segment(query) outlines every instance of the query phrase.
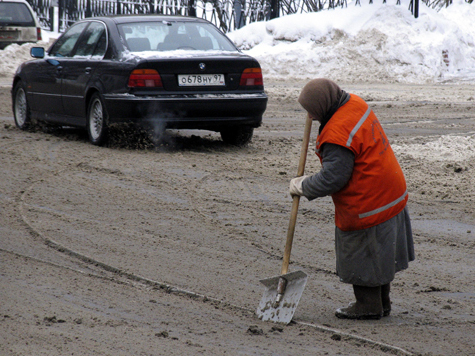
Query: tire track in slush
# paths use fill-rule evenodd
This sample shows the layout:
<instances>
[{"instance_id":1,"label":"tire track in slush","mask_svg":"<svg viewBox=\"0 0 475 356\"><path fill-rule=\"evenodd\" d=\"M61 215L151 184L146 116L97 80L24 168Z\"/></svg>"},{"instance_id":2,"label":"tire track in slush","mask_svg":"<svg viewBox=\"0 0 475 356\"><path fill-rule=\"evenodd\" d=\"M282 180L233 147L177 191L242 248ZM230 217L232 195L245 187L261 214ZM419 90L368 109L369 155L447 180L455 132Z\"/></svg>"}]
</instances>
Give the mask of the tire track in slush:
<instances>
[{"instance_id":1,"label":"tire track in slush","mask_svg":"<svg viewBox=\"0 0 475 356\"><path fill-rule=\"evenodd\" d=\"M236 191L242 192L238 205L242 208L244 206L251 220L257 217L268 218L268 214L274 214L280 221L283 217L286 224L290 214L290 205L278 201L272 198L282 192L276 190L270 196L264 192L260 185L253 183L259 178L253 178L249 179L242 176L230 177L226 177L226 191L232 191L234 186ZM191 190L200 199L192 199L191 203L195 212L207 220L213 225L220 225L220 228L225 229L230 233L245 241L256 250L262 253L266 256L275 260L282 261L283 253L279 245L278 253L265 248L251 237L258 231L249 231L242 233L245 228L252 225L252 223L244 222L242 227L236 226L226 223L210 214L207 214L196 206L196 201L212 201L217 203L232 204L236 204L233 200L224 198L219 194L213 194L208 190L203 189L203 183L211 179L213 175L209 174L197 181ZM302 261L292 261L292 265L316 273L322 273L328 275L337 275L334 270L316 266ZM286 236L286 230L281 233L282 237ZM264 210L267 214L261 214ZM284 224L283 229L288 227Z\"/></svg>"},{"instance_id":2,"label":"tire track in slush","mask_svg":"<svg viewBox=\"0 0 475 356\"><path fill-rule=\"evenodd\" d=\"M34 189L36 185L45 181L44 177L33 182L21 194L18 208L20 212L21 218L27 227L33 235L39 238L48 246L60 252L75 258L85 263L99 267L106 271L127 279L174 294L187 296L203 302L212 302L223 309L230 309L242 311L249 315L249 317L255 317L255 311L250 309L186 289L180 288L170 284L144 277L138 274L130 272L124 270L105 263L83 253L78 252L53 240L36 227L29 219L25 211L27 206L32 206L26 202L27 197ZM345 341L357 341L379 349L384 352L396 355L412 355L414 354L397 346L391 345L373 340L354 334L345 332L341 330L320 325L294 320L295 323L304 326L323 332L335 335ZM213 217L201 212L195 205L192 209L211 222L219 221ZM66 171L66 169L54 172L51 176L57 177ZM194 187L196 193L199 181ZM80 170L84 168L80 165L76 165ZM252 191L251 198L248 204L252 204ZM201 179L206 180L210 176L206 176ZM139 180L131 179L131 181L141 182ZM273 203L269 204L279 206L280 205ZM64 266L66 269L71 267ZM178 179L184 179L176 177Z\"/></svg>"}]
</instances>

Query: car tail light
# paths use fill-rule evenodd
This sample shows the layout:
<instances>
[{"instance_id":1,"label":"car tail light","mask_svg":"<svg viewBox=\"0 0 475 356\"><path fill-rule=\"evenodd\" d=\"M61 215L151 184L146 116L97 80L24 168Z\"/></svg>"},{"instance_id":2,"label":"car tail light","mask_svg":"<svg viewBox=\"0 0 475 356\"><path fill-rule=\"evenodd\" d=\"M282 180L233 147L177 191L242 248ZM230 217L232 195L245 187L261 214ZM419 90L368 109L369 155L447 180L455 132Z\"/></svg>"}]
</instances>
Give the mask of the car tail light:
<instances>
[{"instance_id":1,"label":"car tail light","mask_svg":"<svg viewBox=\"0 0 475 356\"><path fill-rule=\"evenodd\" d=\"M40 41L42 40L42 35L41 28L38 27L37 30L37 40Z\"/></svg>"},{"instance_id":2,"label":"car tail light","mask_svg":"<svg viewBox=\"0 0 475 356\"><path fill-rule=\"evenodd\" d=\"M156 70L152 69L136 69L132 71L129 77L128 86L131 87L163 87L162 83L161 78L159 74Z\"/></svg>"},{"instance_id":3,"label":"car tail light","mask_svg":"<svg viewBox=\"0 0 475 356\"><path fill-rule=\"evenodd\" d=\"M263 79L262 72L261 68L246 68L241 75L240 86L262 86L263 84Z\"/></svg>"}]
</instances>

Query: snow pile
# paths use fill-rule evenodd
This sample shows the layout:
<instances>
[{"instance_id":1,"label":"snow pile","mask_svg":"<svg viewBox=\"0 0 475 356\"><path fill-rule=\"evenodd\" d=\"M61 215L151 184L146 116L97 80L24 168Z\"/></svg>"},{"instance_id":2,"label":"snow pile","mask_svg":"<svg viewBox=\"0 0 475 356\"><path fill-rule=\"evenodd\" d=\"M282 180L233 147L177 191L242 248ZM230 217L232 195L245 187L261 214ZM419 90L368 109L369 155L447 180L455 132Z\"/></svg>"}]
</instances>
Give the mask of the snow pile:
<instances>
[{"instance_id":1,"label":"snow pile","mask_svg":"<svg viewBox=\"0 0 475 356\"><path fill-rule=\"evenodd\" d=\"M349 3L348 7L307 14L290 15L267 22L255 23L228 34L238 47L259 60L267 77L308 79L318 77L327 77L339 82L383 82L427 83L456 78L475 81L475 27L472 22L475 17L475 6L468 4L461 0L438 12L427 7L421 2L419 18L415 19L408 9L409 0L403 0L401 5L384 4L380 3L364 4L360 7Z\"/></svg>"},{"instance_id":2,"label":"snow pile","mask_svg":"<svg viewBox=\"0 0 475 356\"><path fill-rule=\"evenodd\" d=\"M4 50L0 50L0 75L7 77L12 77L16 70L18 66L26 60L31 59L30 54L30 48L34 45L30 44L21 45L13 44L8 46Z\"/></svg>"},{"instance_id":3,"label":"snow pile","mask_svg":"<svg viewBox=\"0 0 475 356\"><path fill-rule=\"evenodd\" d=\"M0 50L0 77L9 77L13 78L14 73L20 64L26 61L34 59L30 55L30 51L31 47L38 46L48 48L53 43L54 39L47 36L43 36L44 40L37 43L29 43L21 45L15 44L8 45L4 50Z\"/></svg>"},{"instance_id":4,"label":"snow pile","mask_svg":"<svg viewBox=\"0 0 475 356\"><path fill-rule=\"evenodd\" d=\"M456 162L469 161L473 158L475 158L475 136L466 136L464 137L452 135L445 135L433 141L423 144L416 144L392 145L394 152L401 155L408 155L415 159L422 159L432 161L445 161Z\"/></svg>"}]
</instances>

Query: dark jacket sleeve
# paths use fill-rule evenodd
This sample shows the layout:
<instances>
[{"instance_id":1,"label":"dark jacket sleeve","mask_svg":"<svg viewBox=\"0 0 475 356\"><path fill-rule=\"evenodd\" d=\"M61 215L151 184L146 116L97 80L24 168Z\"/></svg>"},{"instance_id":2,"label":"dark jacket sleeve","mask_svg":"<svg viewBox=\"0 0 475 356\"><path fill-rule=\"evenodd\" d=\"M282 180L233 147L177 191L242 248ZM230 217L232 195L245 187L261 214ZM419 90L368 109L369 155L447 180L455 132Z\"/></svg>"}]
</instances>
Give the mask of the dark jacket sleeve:
<instances>
[{"instance_id":1,"label":"dark jacket sleeve","mask_svg":"<svg viewBox=\"0 0 475 356\"><path fill-rule=\"evenodd\" d=\"M352 151L342 146L328 143L322 146L322 169L317 173L304 179L302 183L302 189L304 194L309 200L330 195L342 189L350 179L353 171L354 163L354 155Z\"/></svg>"}]
</instances>

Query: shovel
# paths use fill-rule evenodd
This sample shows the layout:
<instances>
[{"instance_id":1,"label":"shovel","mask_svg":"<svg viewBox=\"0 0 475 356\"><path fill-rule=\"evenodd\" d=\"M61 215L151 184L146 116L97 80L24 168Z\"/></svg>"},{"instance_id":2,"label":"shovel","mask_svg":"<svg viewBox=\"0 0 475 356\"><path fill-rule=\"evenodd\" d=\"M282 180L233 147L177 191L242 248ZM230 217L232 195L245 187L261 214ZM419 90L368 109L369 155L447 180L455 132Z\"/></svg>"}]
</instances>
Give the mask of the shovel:
<instances>
[{"instance_id":1,"label":"shovel","mask_svg":"<svg viewBox=\"0 0 475 356\"><path fill-rule=\"evenodd\" d=\"M307 281L307 275L302 271L288 272L289 263L300 198L299 196L293 196L293 200L289 225L288 230L281 271L281 275L261 280L260 281L266 288L263 295L256 312L259 318L264 321L270 321L287 324L291 321L301 297ZM312 122L311 118L307 117L305 125L304 133L298 169L297 177L303 176L304 172L310 136Z\"/></svg>"}]
</instances>

